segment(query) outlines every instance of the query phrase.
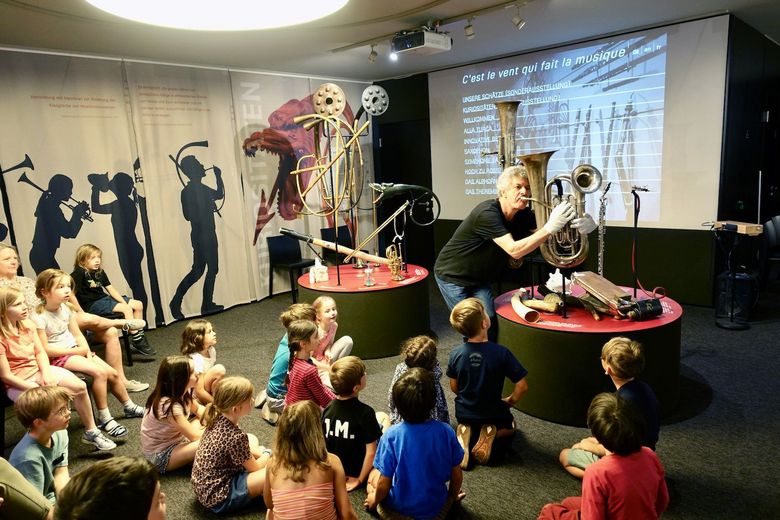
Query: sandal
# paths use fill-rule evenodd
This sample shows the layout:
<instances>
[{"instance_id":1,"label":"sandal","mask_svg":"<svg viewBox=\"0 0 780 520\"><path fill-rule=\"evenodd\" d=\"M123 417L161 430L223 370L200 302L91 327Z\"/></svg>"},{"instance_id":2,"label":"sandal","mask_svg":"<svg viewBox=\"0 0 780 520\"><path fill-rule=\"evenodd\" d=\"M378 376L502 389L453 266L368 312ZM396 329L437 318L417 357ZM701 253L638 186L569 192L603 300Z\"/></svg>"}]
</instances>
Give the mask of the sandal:
<instances>
[{"instance_id":1,"label":"sandal","mask_svg":"<svg viewBox=\"0 0 780 520\"><path fill-rule=\"evenodd\" d=\"M126 436L128 432L126 428L122 425L117 422L114 418L111 418L105 422L98 425L98 428L106 433L112 437L117 438L121 438Z\"/></svg>"}]
</instances>

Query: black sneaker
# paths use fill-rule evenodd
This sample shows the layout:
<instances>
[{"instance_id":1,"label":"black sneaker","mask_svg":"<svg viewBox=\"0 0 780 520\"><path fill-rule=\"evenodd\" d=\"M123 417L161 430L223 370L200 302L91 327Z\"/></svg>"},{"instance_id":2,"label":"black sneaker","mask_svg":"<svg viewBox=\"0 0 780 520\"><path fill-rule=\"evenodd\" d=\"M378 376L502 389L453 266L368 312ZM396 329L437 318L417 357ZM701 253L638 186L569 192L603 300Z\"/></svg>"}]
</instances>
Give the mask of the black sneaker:
<instances>
[{"instance_id":1,"label":"black sneaker","mask_svg":"<svg viewBox=\"0 0 780 520\"><path fill-rule=\"evenodd\" d=\"M157 352L148 342L145 335L144 335L139 338L131 338L131 350L135 353L145 356L153 356L157 354Z\"/></svg>"}]
</instances>

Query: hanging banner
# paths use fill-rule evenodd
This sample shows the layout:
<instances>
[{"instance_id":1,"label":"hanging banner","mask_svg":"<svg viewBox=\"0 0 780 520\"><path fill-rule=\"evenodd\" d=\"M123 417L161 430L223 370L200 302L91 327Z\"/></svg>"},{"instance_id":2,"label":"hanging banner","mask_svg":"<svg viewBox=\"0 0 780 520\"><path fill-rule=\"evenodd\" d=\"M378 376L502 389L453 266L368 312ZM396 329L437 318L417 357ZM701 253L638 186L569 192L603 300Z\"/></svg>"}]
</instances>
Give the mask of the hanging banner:
<instances>
[{"instance_id":1,"label":"hanging banner","mask_svg":"<svg viewBox=\"0 0 780 520\"><path fill-rule=\"evenodd\" d=\"M126 63L126 73L134 133L137 141L152 234L155 239L155 254L165 259L156 265L166 317L181 319L186 316L211 314L229 306L250 301L251 276L239 172L237 167L228 73L224 71L135 63Z\"/></svg>"},{"instance_id":2,"label":"hanging banner","mask_svg":"<svg viewBox=\"0 0 780 520\"><path fill-rule=\"evenodd\" d=\"M17 245L24 274L32 278L46 268L60 268L69 273L73 270L76 251L83 243L92 243L103 251L103 268L118 291L143 302L150 325L158 321L148 303L149 282L146 246L149 240L138 220L139 198L133 173L134 155L123 89L121 63L116 61L0 51L0 112L5 123L0 131L0 167L2 171L3 223L0 227L1 240Z\"/></svg>"}]
</instances>

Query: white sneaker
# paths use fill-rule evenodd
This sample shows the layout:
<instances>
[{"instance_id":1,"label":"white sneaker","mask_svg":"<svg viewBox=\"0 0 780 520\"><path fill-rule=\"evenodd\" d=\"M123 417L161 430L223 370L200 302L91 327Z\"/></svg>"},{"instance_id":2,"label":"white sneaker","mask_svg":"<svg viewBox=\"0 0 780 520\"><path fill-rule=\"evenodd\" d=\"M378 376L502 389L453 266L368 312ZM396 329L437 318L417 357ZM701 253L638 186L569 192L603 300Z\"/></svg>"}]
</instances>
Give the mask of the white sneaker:
<instances>
[{"instance_id":1,"label":"white sneaker","mask_svg":"<svg viewBox=\"0 0 780 520\"><path fill-rule=\"evenodd\" d=\"M275 426L279 418L279 414L271 410L267 401L263 406L261 410L261 417L268 423L273 426Z\"/></svg>"},{"instance_id":2,"label":"white sneaker","mask_svg":"<svg viewBox=\"0 0 780 520\"><path fill-rule=\"evenodd\" d=\"M140 330L146 327L146 321L139 319L131 319L129 320L124 320L124 324L122 325L122 329L127 331L128 330Z\"/></svg>"},{"instance_id":3,"label":"white sneaker","mask_svg":"<svg viewBox=\"0 0 780 520\"><path fill-rule=\"evenodd\" d=\"M83 434L82 439L82 443L93 446L101 451L107 451L112 450L116 448L116 443L115 443L107 438L100 432L95 433L91 433L87 431Z\"/></svg>"},{"instance_id":4,"label":"white sneaker","mask_svg":"<svg viewBox=\"0 0 780 520\"><path fill-rule=\"evenodd\" d=\"M256 409L262 408L265 403L267 399L267 393L265 389L264 389L257 395L254 401L254 408L258 408Z\"/></svg>"},{"instance_id":5,"label":"white sneaker","mask_svg":"<svg viewBox=\"0 0 780 520\"><path fill-rule=\"evenodd\" d=\"M125 384L126 390L131 393L140 392L144 391L148 389L150 385L146 383L144 383L134 380L128 380Z\"/></svg>"}]
</instances>

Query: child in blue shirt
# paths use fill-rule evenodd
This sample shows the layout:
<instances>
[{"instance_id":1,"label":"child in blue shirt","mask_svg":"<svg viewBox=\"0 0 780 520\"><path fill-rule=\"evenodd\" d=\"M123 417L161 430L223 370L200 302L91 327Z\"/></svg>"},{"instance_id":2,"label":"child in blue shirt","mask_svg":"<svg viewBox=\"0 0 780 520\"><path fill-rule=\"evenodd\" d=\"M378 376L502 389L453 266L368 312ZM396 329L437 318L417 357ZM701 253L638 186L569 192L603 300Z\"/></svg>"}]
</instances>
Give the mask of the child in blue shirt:
<instances>
[{"instance_id":1,"label":"child in blue shirt","mask_svg":"<svg viewBox=\"0 0 780 520\"><path fill-rule=\"evenodd\" d=\"M456 431L458 439L465 452L461 465L462 469L468 469L470 453L478 464L486 464L491 458L493 441L498 438L508 447L515 432L515 424L510 409L528 390L526 379L527 371L507 348L488 340L490 320L481 301L477 298L468 298L455 305L450 316L450 323L457 332L468 340L451 351L446 373L450 380L450 388L456 394L455 405L458 424ZM515 384L512 393L502 398L505 377ZM471 431L479 431L479 439L473 444L471 440Z\"/></svg>"},{"instance_id":2,"label":"child in blue shirt","mask_svg":"<svg viewBox=\"0 0 780 520\"><path fill-rule=\"evenodd\" d=\"M464 453L449 425L430 418L430 413L435 404L436 396L434 376L431 371L416 367L410 369L400 377L393 387L393 399L404 421L392 427L381 437L367 485L367 497L364 504L367 509L377 509L380 518L396 518L398 514L419 519L443 518L454 503L460 501L465 495L461 490L463 475L460 465Z\"/></svg>"},{"instance_id":3,"label":"child in blue shirt","mask_svg":"<svg viewBox=\"0 0 780 520\"><path fill-rule=\"evenodd\" d=\"M254 407L261 409L261 417L271 425L275 425L285 405L285 398L288 390L285 384L285 380L289 366L290 356L288 344L288 336L286 332L280 341L272 362L268 383L266 389L258 393L254 402ZM280 321L287 330L293 321L301 320L316 321L316 311L311 304L295 303L280 315Z\"/></svg>"},{"instance_id":4,"label":"child in blue shirt","mask_svg":"<svg viewBox=\"0 0 780 520\"><path fill-rule=\"evenodd\" d=\"M56 502L56 494L61 491L70 479L68 467L68 451L69 441L66 429L71 416L70 407L71 397L66 389L55 386L43 386L26 390L20 395L15 404L15 412L22 425L27 429L27 433L12 451L9 461L18 471L52 503Z\"/></svg>"}]
</instances>

